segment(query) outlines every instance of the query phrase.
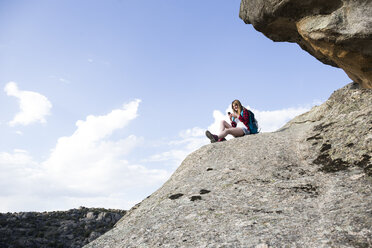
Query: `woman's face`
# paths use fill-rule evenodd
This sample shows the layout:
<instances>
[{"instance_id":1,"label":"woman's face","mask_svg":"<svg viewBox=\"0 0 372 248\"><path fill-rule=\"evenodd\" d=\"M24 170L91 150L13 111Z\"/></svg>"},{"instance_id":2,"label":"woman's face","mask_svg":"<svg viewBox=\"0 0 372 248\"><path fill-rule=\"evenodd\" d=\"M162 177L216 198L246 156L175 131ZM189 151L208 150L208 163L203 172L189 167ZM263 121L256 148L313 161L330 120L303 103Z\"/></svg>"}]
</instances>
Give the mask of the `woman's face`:
<instances>
[{"instance_id":1,"label":"woman's face","mask_svg":"<svg viewBox=\"0 0 372 248\"><path fill-rule=\"evenodd\" d=\"M233 106L234 111L237 112L238 110L238 104L236 103L234 103Z\"/></svg>"}]
</instances>

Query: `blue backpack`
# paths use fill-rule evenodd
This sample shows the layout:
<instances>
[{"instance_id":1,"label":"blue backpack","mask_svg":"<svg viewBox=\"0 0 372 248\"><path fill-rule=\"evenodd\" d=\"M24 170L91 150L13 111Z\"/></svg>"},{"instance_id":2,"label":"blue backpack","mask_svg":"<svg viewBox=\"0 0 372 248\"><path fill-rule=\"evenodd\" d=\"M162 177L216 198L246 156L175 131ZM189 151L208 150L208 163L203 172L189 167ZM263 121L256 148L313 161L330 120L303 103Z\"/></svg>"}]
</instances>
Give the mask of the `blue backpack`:
<instances>
[{"instance_id":1,"label":"blue backpack","mask_svg":"<svg viewBox=\"0 0 372 248\"><path fill-rule=\"evenodd\" d=\"M258 127L258 123L255 117L253 112L249 110L248 109L249 115L249 127L251 134L255 134L259 132Z\"/></svg>"}]
</instances>

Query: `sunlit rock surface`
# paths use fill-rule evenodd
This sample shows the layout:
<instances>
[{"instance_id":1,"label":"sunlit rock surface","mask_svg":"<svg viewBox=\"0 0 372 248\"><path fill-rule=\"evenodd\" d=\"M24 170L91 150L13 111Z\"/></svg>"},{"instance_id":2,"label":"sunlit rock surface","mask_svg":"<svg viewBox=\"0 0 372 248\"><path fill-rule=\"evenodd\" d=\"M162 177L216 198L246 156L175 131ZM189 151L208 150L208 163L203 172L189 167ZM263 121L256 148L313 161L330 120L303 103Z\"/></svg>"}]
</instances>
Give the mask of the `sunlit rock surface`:
<instances>
[{"instance_id":1,"label":"sunlit rock surface","mask_svg":"<svg viewBox=\"0 0 372 248\"><path fill-rule=\"evenodd\" d=\"M359 84L351 84L334 93L327 102L296 118L276 132L252 135L223 142L206 145L188 156L172 176L162 187L129 211L116 225L113 229L86 246L87 248L120 247L372 247L372 183L371 174L372 135L372 107L370 103L372 91L368 89L359 89Z\"/></svg>"}]
</instances>

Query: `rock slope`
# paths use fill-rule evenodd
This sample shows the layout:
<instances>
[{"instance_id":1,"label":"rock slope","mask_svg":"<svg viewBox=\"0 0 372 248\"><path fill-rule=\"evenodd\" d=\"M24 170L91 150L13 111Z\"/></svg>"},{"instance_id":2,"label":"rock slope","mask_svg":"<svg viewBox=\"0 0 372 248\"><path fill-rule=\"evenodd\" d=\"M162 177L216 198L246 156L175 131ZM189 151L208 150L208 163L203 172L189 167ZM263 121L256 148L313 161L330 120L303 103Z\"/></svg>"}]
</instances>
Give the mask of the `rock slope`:
<instances>
[{"instance_id":1,"label":"rock slope","mask_svg":"<svg viewBox=\"0 0 372 248\"><path fill-rule=\"evenodd\" d=\"M372 247L372 182L371 178L372 122L371 90L358 88L358 84L351 84L335 92L327 102L296 118L281 129L273 133L262 133L204 146L187 157L168 181L158 190L133 208L118 222L114 228L86 246L86 248L121 247Z\"/></svg>"},{"instance_id":2,"label":"rock slope","mask_svg":"<svg viewBox=\"0 0 372 248\"><path fill-rule=\"evenodd\" d=\"M68 211L41 212L25 212L0 214L0 247L5 248L41 248L45 247L74 248L79 248L92 241L113 227L113 225L127 212L123 210L111 210L96 208L89 208L81 207L78 209L72 209Z\"/></svg>"},{"instance_id":3,"label":"rock slope","mask_svg":"<svg viewBox=\"0 0 372 248\"><path fill-rule=\"evenodd\" d=\"M316 0L241 0L240 17L245 23L253 25L255 29L261 32L274 41L281 41L296 42L305 50L324 63L334 66L342 68L352 80L358 83L364 88L372 88L372 1L368 0L328 0L326 1Z\"/></svg>"}]
</instances>

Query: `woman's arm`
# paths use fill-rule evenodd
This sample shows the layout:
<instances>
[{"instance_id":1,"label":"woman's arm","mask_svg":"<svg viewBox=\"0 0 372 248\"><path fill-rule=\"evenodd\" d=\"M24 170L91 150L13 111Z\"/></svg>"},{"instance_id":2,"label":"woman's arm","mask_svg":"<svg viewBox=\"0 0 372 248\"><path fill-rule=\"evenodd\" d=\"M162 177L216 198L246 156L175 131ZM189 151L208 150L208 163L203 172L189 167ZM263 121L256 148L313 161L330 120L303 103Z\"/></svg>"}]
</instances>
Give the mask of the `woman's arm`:
<instances>
[{"instance_id":1,"label":"woman's arm","mask_svg":"<svg viewBox=\"0 0 372 248\"><path fill-rule=\"evenodd\" d=\"M229 115L231 123L232 128L233 127L236 127L237 125L236 121L234 120L239 117L238 116L238 115L234 113L230 113Z\"/></svg>"},{"instance_id":2,"label":"woman's arm","mask_svg":"<svg viewBox=\"0 0 372 248\"><path fill-rule=\"evenodd\" d=\"M247 109L245 107L243 110L243 115L239 115L239 120L246 126L248 130L250 130L249 127L249 113Z\"/></svg>"}]
</instances>

